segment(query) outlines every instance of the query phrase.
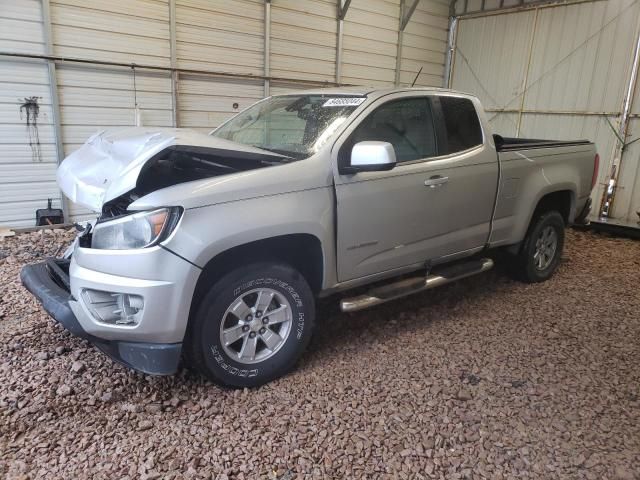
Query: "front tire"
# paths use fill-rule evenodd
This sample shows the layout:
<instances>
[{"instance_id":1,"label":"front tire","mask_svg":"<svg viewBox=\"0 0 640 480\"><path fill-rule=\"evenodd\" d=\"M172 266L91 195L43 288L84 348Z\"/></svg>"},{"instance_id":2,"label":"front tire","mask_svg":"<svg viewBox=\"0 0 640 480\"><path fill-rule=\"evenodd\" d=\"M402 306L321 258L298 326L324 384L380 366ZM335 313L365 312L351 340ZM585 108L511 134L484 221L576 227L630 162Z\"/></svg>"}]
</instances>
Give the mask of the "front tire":
<instances>
[{"instance_id":1,"label":"front tire","mask_svg":"<svg viewBox=\"0 0 640 480\"><path fill-rule=\"evenodd\" d=\"M239 268L225 275L216 282L205 296L193 318L185 339L185 350L188 363L216 383L237 388L259 386L283 375L292 369L310 341L313 328L315 313L314 297L308 284L302 275L290 266L276 263L258 263Z\"/></svg>"},{"instance_id":2,"label":"front tire","mask_svg":"<svg viewBox=\"0 0 640 480\"><path fill-rule=\"evenodd\" d=\"M535 283L545 281L551 277L560 263L565 237L565 224L562 215L556 211L550 211L540 215L533 220L520 251L516 258L515 273L518 279L527 283Z\"/></svg>"}]
</instances>

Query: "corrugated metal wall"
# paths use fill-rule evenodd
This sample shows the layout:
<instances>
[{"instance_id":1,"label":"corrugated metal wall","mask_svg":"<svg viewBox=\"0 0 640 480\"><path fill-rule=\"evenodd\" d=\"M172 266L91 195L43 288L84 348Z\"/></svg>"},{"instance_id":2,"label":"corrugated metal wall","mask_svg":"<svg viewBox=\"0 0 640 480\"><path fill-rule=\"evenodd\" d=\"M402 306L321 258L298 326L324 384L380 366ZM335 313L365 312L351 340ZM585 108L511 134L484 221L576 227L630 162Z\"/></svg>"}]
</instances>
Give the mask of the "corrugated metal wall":
<instances>
[{"instance_id":1,"label":"corrugated metal wall","mask_svg":"<svg viewBox=\"0 0 640 480\"><path fill-rule=\"evenodd\" d=\"M0 224L19 225L34 224L35 209L46 207L48 198L52 198L54 207L60 207L60 193L55 182L55 172L57 164L54 130L52 126L52 113L47 64L42 60L22 61L1 60L0 65ZM10 0L0 0L0 50L34 54L46 54L41 5L40 0L23 0L17 3ZM26 126L27 112L20 107L28 97L36 97L39 107L36 128L30 129Z\"/></svg>"},{"instance_id":2,"label":"corrugated metal wall","mask_svg":"<svg viewBox=\"0 0 640 480\"><path fill-rule=\"evenodd\" d=\"M619 206L619 210L620 216L626 215L626 218L632 221L636 221L640 220L640 139L630 145L624 153L623 157L623 161L620 173L620 188L616 194L616 198L615 202ZM640 83L636 88L631 110L631 118L629 126L629 142L640 138Z\"/></svg>"},{"instance_id":3,"label":"corrugated metal wall","mask_svg":"<svg viewBox=\"0 0 640 480\"><path fill-rule=\"evenodd\" d=\"M474 93L482 100L495 132L508 136L560 139L588 138L595 141L602 160L598 184L593 194L595 205L599 204L610 168L616 138L609 122L616 128L621 117L624 96L629 81L640 16L640 4L634 0L615 0L546 7L530 10L459 19L452 79L452 88ZM624 154L613 212L613 217L636 220L635 210L640 209L640 186L638 162L640 147L635 142ZM633 118L630 127L630 140L640 136L640 126L637 118ZM636 99L632 111L635 115L640 111L640 99Z\"/></svg>"},{"instance_id":4,"label":"corrugated metal wall","mask_svg":"<svg viewBox=\"0 0 640 480\"><path fill-rule=\"evenodd\" d=\"M321 0L309 0L302 2L295 0L277 0L272 2L271 15L271 74L278 77L307 79L332 82L335 78L335 63L337 30L336 13L336 2Z\"/></svg>"},{"instance_id":5,"label":"corrugated metal wall","mask_svg":"<svg viewBox=\"0 0 640 480\"><path fill-rule=\"evenodd\" d=\"M258 0L229 2L222 0L176 0L176 23L177 67L189 69L211 70L258 75L262 75L264 70L264 3ZM192 128L208 133L231 115L249 106L263 96L264 87L261 81L253 81L213 78L201 75L181 75L178 87L179 126ZM232 107L237 103L237 109Z\"/></svg>"},{"instance_id":6,"label":"corrugated metal wall","mask_svg":"<svg viewBox=\"0 0 640 480\"><path fill-rule=\"evenodd\" d=\"M441 2L419 2L403 34L403 41L400 74L400 85L411 85L422 66L422 71L416 81L415 86L425 86L440 85L444 68L444 58L442 53L447 47L449 5L446 1Z\"/></svg>"},{"instance_id":7,"label":"corrugated metal wall","mask_svg":"<svg viewBox=\"0 0 640 480\"><path fill-rule=\"evenodd\" d=\"M169 29L169 10L167 1L147 0L113 0L106 2L95 0L51 0L51 9L53 55L130 63L134 62L164 66L170 66ZM135 125L135 100L137 99L144 125L172 126L172 105L170 74L137 70L135 76L136 93L134 98L134 76L132 70L107 68L96 66L66 64L57 67L57 76L63 144L65 156L76 149L91 135L100 129ZM73 219L81 219L93 216L90 212L71 203L70 212Z\"/></svg>"},{"instance_id":8,"label":"corrugated metal wall","mask_svg":"<svg viewBox=\"0 0 640 480\"><path fill-rule=\"evenodd\" d=\"M347 16L344 28L343 75L344 83L360 84L387 85L394 83L395 74L400 8L400 1L368 0L353 0Z\"/></svg>"},{"instance_id":9,"label":"corrugated metal wall","mask_svg":"<svg viewBox=\"0 0 640 480\"><path fill-rule=\"evenodd\" d=\"M153 71L142 68L131 68L59 61L55 66L60 120L59 131L65 156L102 128L135 126L137 101L143 126L185 126L208 132L231 116L264 96L265 88L274 94L310 87L300 81L335 83L338 36L337 0L271 0L269 76L281 78L266 85L262 79L236 78L182 72L174 85L170 71ZM265 0L92 0L0 0L0 52L44 54L97 61L118 62L259 76L265 75ZM55 181L57 158L48 65L45 61L0 57L0 225L33 226L35 208L45 207L47 198L54 198L54 207L61 204ZM362 85L393 85L395 77L400 8L400 0L353 0L344 20L341 82ZM400 84L410 84L420 67L424 69L416 84L442 86L448 23L448 0L421 0L405 30L400 69ZM40 157L33 159L24 115L21 119L19 106L25 97L38 96L40 111L38 122ZM74 205L68 205L72 220L88 218L93 214ZM44 7L50 3L50 50L47 46ZM172 22L175 26L175 38L171 38Z\"/></svg>"}]
</instances>

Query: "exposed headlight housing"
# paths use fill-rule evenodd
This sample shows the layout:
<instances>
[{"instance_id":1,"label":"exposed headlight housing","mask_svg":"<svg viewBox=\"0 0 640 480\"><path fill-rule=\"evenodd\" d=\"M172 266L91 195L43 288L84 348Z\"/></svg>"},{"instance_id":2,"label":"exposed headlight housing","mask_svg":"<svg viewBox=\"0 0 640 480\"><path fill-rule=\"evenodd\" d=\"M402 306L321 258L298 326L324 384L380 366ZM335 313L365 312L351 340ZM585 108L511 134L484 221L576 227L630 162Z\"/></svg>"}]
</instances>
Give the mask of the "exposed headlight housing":
<instances>
[{"instance_id":1,"label":"exposed headlight housing","mask_svg":"<svg viewBox=\"0 0 640 480\"><path fill-rule=\"evenodd\" d=\"M181 211L179 207L163 208L151 211L140 212L97 223L93 230L91 247L97 249L103 249L116 250L145 248L154 245L167 238L178 223Z\"/></svg>"}]
</instances>

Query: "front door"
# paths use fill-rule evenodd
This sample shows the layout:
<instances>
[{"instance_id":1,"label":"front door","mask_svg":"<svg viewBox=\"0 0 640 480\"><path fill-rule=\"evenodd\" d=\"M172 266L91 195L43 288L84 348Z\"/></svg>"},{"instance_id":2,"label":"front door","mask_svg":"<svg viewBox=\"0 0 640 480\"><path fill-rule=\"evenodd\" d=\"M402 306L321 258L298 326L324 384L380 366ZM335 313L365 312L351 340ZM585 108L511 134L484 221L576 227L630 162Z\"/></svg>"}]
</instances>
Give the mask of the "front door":
<instances>
[{"instance_id":1,"label":"front door","mask_svg":"<svg viewBox=\"0 0 640 480\"><path fill-rule=\"evenodd\" d=\"M342 282L361 277L413 266L483 246L488 238L498 173L495 151L491 159L483 143L454 153L447 152L449 143L443 130L442 107L438 101L425 96L399 94L371 106L364 120L347 131L338 154L338 162L347 162L354 143L367 140L387 141L393 145L398 163L393 170L382 172L362 172L355 174L336 174L338 279Z\"/></svg>"}]
</instances>

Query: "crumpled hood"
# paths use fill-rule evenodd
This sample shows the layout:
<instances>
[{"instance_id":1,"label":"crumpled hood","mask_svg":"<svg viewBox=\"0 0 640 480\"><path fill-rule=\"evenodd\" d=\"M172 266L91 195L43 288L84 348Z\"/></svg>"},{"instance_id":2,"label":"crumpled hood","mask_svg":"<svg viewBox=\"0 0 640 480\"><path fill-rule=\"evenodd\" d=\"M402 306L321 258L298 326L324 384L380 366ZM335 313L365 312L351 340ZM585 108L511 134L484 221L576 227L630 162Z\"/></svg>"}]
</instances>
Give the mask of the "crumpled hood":
<instances>
[{"instance_id":1,"label":"crumpled hood","mask_svg":"<svg viewBox=\"0 0 640 480\"><path fill-rule=\"evenodd\" d=\"M103 130L89 138L83 146L65 158L59 167L57 173L57 182L64 194L73 202L97 212L101 211L103 204L135 188L140 173L145 164L158 153L173 145L186 145L194 147L205 147L238 152L265 154L264 150L217 138L188 129L141 127Z\"/></svg>"}]
</instances>

